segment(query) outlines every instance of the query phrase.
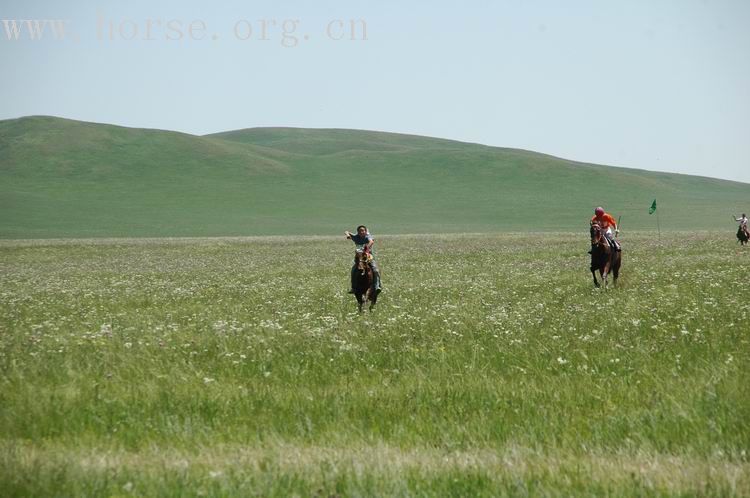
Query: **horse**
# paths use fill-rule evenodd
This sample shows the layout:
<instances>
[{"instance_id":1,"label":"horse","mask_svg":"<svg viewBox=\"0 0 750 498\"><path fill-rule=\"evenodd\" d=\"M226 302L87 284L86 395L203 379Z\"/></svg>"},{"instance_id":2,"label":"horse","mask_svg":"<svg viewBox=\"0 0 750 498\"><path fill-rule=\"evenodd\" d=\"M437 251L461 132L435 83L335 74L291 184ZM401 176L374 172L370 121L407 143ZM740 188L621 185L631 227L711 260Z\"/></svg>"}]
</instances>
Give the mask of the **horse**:
<instances>
[{"instance_id":1,"label":"horse","mask_svg":"<svg viewBox=\"0 0 750 498\"><path fill-rule=\"evenodd\" d=\"M354 294L358 303L358 309L361 314L363 307L369 300L369 311L376 305L378 293L375 288L375 281L372 269L369 263L369 259L373 257L367 252L362 250L355 251L355 268L353 284Z\"/></svg>"},{"instance_id":2,"label":"horse","mask_svg":"<svg viewBox=\"0 0 750 498\"><path fill-rule=\"evenodd\" d=\"M749 236L747 231L742 228L744 227L739 227L736 235L739 243L742 245L744 245L748 244L748 240L750 240L750 236Z\"/></svg>"},{"instance_id":3,"label":"horse","mask_svg":"<svg viewBox=\"0 0 750 498\"><path fill-rule=\"evenodd\" d=\"M596 277L596 271L598 270L605 288L608 286L608 276L611 270L613 277L614 284L616 287L621 263L621 252L612 248L606 239L601 226L597 223L593 223L590 228L591 242L591 271L595 287L601 287Z\"/></svg>"}]
</instances>

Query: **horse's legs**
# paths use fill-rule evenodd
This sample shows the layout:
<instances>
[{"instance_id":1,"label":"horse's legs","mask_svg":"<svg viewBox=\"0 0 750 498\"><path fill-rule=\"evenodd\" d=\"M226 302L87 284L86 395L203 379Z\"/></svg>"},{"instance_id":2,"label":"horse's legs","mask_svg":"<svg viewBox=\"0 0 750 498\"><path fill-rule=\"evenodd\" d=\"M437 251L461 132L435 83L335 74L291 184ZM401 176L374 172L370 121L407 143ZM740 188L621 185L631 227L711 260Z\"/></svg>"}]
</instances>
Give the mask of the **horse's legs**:
<instances>
[{"instance_id":1,"label":"horse's legs","mask_svg":"<svg viewBox=\"0 0 750 498\"><path fill-rule=\"evenodd\" d=\"M372 310L375 306L377 302L378 296L380 290L373 287L371 291L370 298L370 310Z\"/></svg>"},{"instance_id":2,"label":"horse's legs","mask_svg":"<svg viewBox=\"0 0 750 498\"><path fill-rule=\"evenodd\" d=\"M363 295L363 299L361 308L370 301L372 300L370 299L371 291L369 287L369 285L368 288Z\"/></svg>"},{"instance_id":3,"label":"horse's legs","mask_svg":"<svg viewBox=\"0 0 750 498\"><path fill-rule=\"evenodd\" d=\"M600 285L596 277L596 270L594 269L595 270L591 270L592 275L594 284L596 288L600 287Z\"/></svg>"},{"instance_id":4,"label":"horse's legs","mask_svg":"<svg viewBox=\"0 0 750 498\"><path fill-rule=\"evenodd\" d=\"M364 302L363 295L355 291L355 295L358 305L358 309L359 313L362 313L363 309Z\"/></svg>"},{"instance_id":5,"label":"horse's legs","mask_svg":"<svg viewBox=\"0 0 750 498\"><path fill-rule=\"evenodd\" d=\"M591 270L594 285L597 289L599 287L599 283L597 280L596 275L597 267L596 269L595 257L593 253L595 248L595 247L592 243L591 251L589 251L589 254L591 254L591 259L590 272Z\"/></svg>"},{"instance_id":6,"label":"horse's legs","mask_svg":"<svg viewBox=\"0 0 750 498\"><path fill-rule=\"evenodd\" d=\"M612 261L611 269L611 273L613 277L613 285L617 288L617 281L619 276L619 272L621 263L621 252L615 252Z\"/></svg>"},{"instance_id":7,"label":"horse's legs","mask_svg":"<svg viewBox=\"0 0 750 498\"><path fill-rule=\"evenodd\" d=\"M604 284L604 288L606 289L608 285L608 278L610 271L612 268L611 260L611 256L610 255L604 267L601 271L602 275L602 279ZM610 248L612 252L614 249Z\"/></svg>"}]
</instances>

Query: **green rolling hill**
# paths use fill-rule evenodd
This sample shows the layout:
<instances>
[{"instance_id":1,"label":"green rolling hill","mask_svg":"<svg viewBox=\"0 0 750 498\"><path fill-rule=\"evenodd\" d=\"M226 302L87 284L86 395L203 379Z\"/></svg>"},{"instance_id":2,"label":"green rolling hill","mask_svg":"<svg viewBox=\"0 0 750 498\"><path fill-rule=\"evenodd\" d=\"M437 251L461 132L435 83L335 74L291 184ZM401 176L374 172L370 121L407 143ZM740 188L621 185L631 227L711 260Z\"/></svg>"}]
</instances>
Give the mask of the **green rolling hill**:
<instances>
[{"instance_id":1,"label":"green rolling hill","mask_svg":"<svg viewBox=\"0 0 750 498\"><path fill-rule=\"evenodd\" d=\"M292 234L337 234L359 223L367 223L375 233L542 231L585 230L593 206L601 204L614 214L623 216L623 229L655 229L655 217L646 213L652 199L658 198L662 230L734 229L729 214L750 208L750 184L699 177L585 164L527 151L391 133L329 129L258 128L200 136L160 130L137 129L48 117L28 117L0 122L0 238L160 236L218 236Z\"/></svg>"}]
</instances>

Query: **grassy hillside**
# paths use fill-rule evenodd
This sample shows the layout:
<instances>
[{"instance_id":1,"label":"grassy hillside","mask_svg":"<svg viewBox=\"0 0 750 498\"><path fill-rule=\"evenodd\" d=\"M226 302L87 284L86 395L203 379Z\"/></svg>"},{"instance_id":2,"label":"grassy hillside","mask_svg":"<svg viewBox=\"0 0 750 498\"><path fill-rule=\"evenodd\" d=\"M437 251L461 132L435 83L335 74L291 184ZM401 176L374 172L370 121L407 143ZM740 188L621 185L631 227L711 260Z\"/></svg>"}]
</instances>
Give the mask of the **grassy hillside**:
<instances>
[{"instance_id":1,"label":"grassy hillside","mask_svg":"<svg viewBox=\"0 0 750 498\"><path fill-rule=\"evenodd\" d=\"M30 117L0 122L0 238L115 236L189 236L338 233L359 223L368 223L375 233L472 232L581 229L595 204L603 204L616 215L623 215L623 228L655 228L655 218L647 216L647 206L657 196L663 229L733 229L728 215L750 205L750 185L706 178L582 164L532 152L414 136L367 131L272 128L241 130L200 137L168 131L135 129L46 117Z\"/></svg>"}]
</instances>

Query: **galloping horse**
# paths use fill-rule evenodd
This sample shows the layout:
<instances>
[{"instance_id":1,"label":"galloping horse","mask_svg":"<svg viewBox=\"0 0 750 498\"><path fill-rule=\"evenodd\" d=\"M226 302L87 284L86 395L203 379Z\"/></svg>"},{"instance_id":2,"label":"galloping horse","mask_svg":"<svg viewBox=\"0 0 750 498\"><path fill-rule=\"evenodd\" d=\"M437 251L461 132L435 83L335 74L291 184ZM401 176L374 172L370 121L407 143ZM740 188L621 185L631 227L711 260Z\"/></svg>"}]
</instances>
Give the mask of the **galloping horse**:
<instances>
[{"instance_id":1,"label":"galloping horse","mask_svg":"<svg viewBox=\"0 0 750 498\"><path fill-rule=\"evenodd\" d=\"M378 293L375 288L375 283L372 269L368 260L373 257L367 252L362 250L355 251L355 267L356 267L353 285L354 294L357 300L359 312L362 312L365 303L370 302L369 311L376 305Z\"/></svg>"},{"instance_id":2,"label":"galloping horse","mask_svg":"<svg viewBox=\"0 0 750 498\"><path fill-rule=\"evenodd\" d=\"M614 284L616 287L621 263L621 252L612 248L605 238L604 234L601 227L598 223L593 223L590 228L591 242L591 272L593 277L594 285L599 288L600 285L596 277L596 271L598 270L606 289L608 282L608 276L611 270L613 276Z\"/></svg>"},{"instance_id":3,"label":"galloping horse","mask_svg":"<svg viewBox=\"0 0 750 498\"><path fill-rule=\"evenodd\" d=\"M743 230L743 227L739 227L736 235L739 243L742 245L744 245L748 244L748 240L750 240L750 238L745 230Z\"/></svg>"}]
</instances>

